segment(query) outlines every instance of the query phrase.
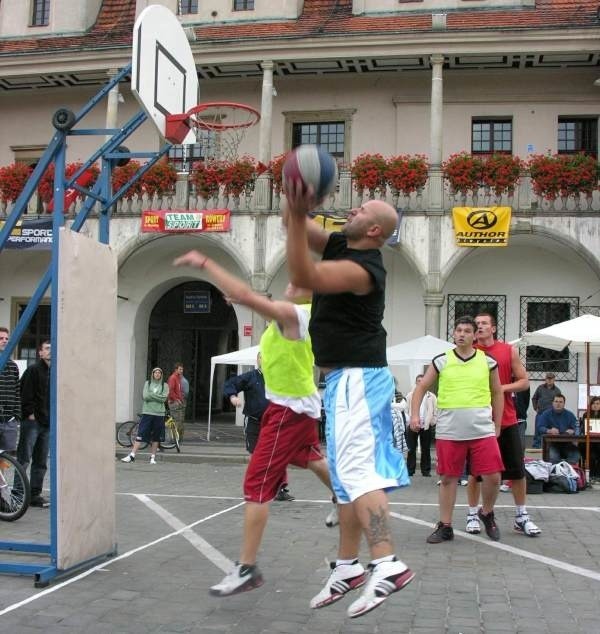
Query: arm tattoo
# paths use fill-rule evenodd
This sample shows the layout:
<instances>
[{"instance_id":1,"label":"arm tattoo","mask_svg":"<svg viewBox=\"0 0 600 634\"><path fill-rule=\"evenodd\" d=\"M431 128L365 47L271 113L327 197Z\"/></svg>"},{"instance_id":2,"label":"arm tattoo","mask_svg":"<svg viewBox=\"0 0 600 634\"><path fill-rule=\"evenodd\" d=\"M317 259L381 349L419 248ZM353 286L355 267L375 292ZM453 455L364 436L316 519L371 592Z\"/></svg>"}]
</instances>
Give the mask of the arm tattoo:
<instances>
[{"instance_id":1,"label":"arm tattoo","mask_svg":"<svg viewBox=\"0 0 600 634\"><path fill-rule=\"evenodd\" d=\"M384 508L380 507L376 512L371 509L367 509L370 517L369 521L369 525L366 531L366 536L369 546L374 546L383 542L392 543L388 518Z\"/></svg>"}]
</instances>

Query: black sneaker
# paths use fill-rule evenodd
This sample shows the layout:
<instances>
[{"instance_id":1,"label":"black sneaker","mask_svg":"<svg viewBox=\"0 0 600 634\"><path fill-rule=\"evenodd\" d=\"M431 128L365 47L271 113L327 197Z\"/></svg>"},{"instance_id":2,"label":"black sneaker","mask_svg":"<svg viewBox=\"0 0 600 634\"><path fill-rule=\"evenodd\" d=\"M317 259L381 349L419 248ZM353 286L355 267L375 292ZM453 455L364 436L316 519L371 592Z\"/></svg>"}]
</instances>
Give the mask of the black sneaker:
<instances>
[{"instance_id":1,"label":"black sneaker","mask_svg":"<svg viewBox=\"0 0 600 634\"><path fill-rule=\"evenodd\" d=\"M446 525L439 521L434 532L430 535L429 535L426 541L427 543L434 544L440 543L444 541L449 541L453 540L454 536L453 530L452 526Z\"/></svg>"},{"instance_id":2,"label":"black sneaker","mask_svg":"<svg viewBox=\"0 0 600 634\"><path fill-rule=\"evenodd\" d=\"M274 499L277 501L291 501L296 500L294 496L290 494L288 489L284 487L282 487L278 492Z\"/></svg>"},{"instance_id":3,"label":"black sneaker","mask_svg":"<svg viewBox=\"0 0 600 634\"><path fill-rule=\"evenodd\" d=\"M479 519L483 522L485 529L486 533L491 540L496 541L500 541L500 532L497 526L495 521L494 512L492 511L487 515L483 513L481 507L478 511L478 515Z\"/></svg>"},{"instance_id":4,"label":"black sneaker","mask_svg":"<svg viewBox=\"0 0 600 634\"><path fill-rule=\"evenodd\" d=\"M40 495L36 495L34 496L33 496L30 502L30 506L34 507L45 508L49 507L50 505L49 501L47 499Z\"/></svg>"}]
</instances>

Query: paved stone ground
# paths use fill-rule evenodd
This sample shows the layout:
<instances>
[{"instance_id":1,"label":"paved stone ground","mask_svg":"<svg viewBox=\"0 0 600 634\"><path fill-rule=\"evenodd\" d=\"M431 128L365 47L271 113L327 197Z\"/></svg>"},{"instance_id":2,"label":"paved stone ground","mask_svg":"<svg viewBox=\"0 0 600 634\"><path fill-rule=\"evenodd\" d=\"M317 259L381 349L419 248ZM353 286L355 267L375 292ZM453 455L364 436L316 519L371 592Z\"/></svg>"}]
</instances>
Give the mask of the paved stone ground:
<instances>
[{"instance_id":1,"label":"paved stone ground","mask_svg":"<svg viewBox=\"0 0 600 634\"><path fill-rule=\"evenodd\" d=\"M307 604L327 576L328 560L335 557L338 530L324 527L324 519L330 508L327 493L310 473L293 469L290 478L296 502L274 503L259 562L265 577L264 587L226 600L209 597L208 588L222 578L223 572L213 561L219 562L219 553L231 560L237 559L243 513L240 495L244 453L239 445L196 448L195 453L188 447L185 461L165 454L153 468L141 456L132 466L116 462L117 482L118 557L89 575L55 582L44 590L34 588L31 576L0 576L0 631L27 634L186 632L251 634L358 633L472 634L539 633L598 633L600 592L599 488L574 495L531 495L529 509L545 533L535 540L511 532L513 511L511 494L500 494L497 517L503 535L500 544L459 532L452 543L428 546L424 541L437 517L437 479L414 476L412 486L391 495L394 531L398 554L418 574L413 583L368 615L352 621L344 616L349 597L327 608L311 611ZM47 510L31 508L19 522L0 524L2 539L47 540ZM459 489L455 528L463 529L465 490ZM197 523L190 531L176 533L175 528ZM238 456L239 462L221 460L221 455Z\"/></svg>"}]
</instances>

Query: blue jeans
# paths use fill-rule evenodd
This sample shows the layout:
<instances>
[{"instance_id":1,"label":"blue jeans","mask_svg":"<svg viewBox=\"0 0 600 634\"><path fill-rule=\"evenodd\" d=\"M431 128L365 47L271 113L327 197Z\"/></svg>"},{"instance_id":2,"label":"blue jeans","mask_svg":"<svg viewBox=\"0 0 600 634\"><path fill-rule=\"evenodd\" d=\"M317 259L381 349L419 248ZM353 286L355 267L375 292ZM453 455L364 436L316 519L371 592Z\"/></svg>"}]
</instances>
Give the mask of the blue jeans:
<instances>
[{"instance_id":1,"label":"blue jeans","mask_svg":"<svg viewBox=\"0 0 600 634\"><path fill-rule=\"evenodd\" d=\"M50 430L48 425L40 425L37 421L25 419L21 422L20 429L20 435L17 450L17 459L22 466L27 469L31 461L30 480L31 493L32 497L41 495L45 475L47 470L47 460L49 449Z\"/></svg>"},{"instance_id":2,"label":"blue jeans","mask_svg":"<svg viewBox=\"0 0 600 634\"><path fill-rule=\"evenodd\" d=\"M548 448L548 458L551 463L555 464L565 459L569 464L578 464L580 459L580 453L577 447L566 443L559 443L553 444L551 443Z\"/></svg>"}]
</instances>

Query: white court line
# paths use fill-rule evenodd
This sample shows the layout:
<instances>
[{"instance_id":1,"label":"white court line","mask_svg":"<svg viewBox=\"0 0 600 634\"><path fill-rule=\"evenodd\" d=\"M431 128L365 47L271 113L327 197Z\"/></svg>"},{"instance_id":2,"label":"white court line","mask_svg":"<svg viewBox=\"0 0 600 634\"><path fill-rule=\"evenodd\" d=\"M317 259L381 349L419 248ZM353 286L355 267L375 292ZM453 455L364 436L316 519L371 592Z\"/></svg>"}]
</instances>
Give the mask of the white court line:
<instances>
[{"instance_id":1,"label":"white court line","mask_svg":"<svg viewBox=\"0 0 600 634\"><path fill-rule=\"evenodd\" d=\"M232 497L197 495L175 494L150 493L145 494L126 492L115 493L121 496L131 496L148 495L154 498L159 497L189 499L200 499L227 501L244 500L240 497ZM534 505L527 503L527 509L554 510L579 510L600 513L600 507L596 506L564 506ZM398 502L390 501L389 506L402 506L409 507L413 506L434 507L439 507L438 502L427 503L420 501ZM328 505L331 504L331 499L310 499L296 498L295 503L315 503ZM494 508L501 509L514 509L514 504L496 504ZM456 503L455 508L467 508L469 504L462 504Z\"/></svg>"},{"instance_id":2,"label":"white court line","mask_svg":"<svg viewBox=\"0 0 600 634\"><path fill-rule=\"evenodd\" d=\"M216 566L227 574L234 566L233 562L196 533L191 528L187 528L180 520L155 502L146 495L139 493L136 497L159 516L165 522L174 529L181 531L181 536L187 540L203 555Z\"/></svg>"},{"instance_id":3,"label":"white court line","mask_svg":"<svg viewBox=\"0 0 600 634\"><path fill-rule=\"evenodd\" d=\"M598 581L600 581L600 573L592 570L573 565L545 556L533 553L498 542L493 541L455 529L454 532L462 537L482 544L494 548L519 556L531 559L540 563L546 564L562 570ZM415 524L432 528L432 523L426 521L392 512L389 513L392 517Z\"/></svg>"},{"instance_id":4,"label":"white court line","mask_svg":"<svg viewBox=\"0 0 600 634\"><path fill-rule=\"evenodd\" d=\"M0 610L0 617L30 603L42 597L52 593L86 577L97 571L102 570L120 560L125 559L139 552L155 545L175 536L179 535L195 526L243 506L244 502L238 504L205 517L184 527L155 540L131 550L110 560L96 566L76 576L48 588L28 598Z\"/></svg>"}]
</instances>

